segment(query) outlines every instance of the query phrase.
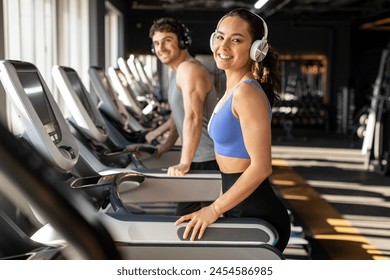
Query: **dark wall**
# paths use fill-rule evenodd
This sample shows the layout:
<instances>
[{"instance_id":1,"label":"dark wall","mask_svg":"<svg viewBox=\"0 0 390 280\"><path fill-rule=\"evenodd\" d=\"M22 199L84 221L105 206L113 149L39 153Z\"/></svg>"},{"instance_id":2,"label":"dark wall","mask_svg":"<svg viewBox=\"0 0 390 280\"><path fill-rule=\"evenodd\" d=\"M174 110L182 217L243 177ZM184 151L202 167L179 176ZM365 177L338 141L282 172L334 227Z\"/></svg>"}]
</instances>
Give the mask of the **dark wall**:
<instances>
[{"instance_id":1,"label":"dark wall","mask_svg":"<svg viewBox=\"0 0 390 280\"><path fill-rule=\"evenodd\" d=\"M193 41L190 52L200 54L211 53L209 47L209 39L211 34L214 30L218 20L222 15L206 12L202 13L202 18L200 19L197 14L193 14L179 11L174 12L142 11L133 10L128 12L128 15L126 23L126 31L127 49L128 53L150 53L151 40L149 37L149 30L154 20L163 17L171 17L180 21L189 28Z\"/></svg>"},{"instance_id":2,"label":"dark wall","mask_svg":"<svg viewBox=\"0 0 390 280\"><path fill-rule=\"evenodd\" d=\"M381 55L384 48L390 41L390 31L370 31L357 29L352 30L351 41L351 63L351 70L350 83L351 87L355 88L358 106L361 107L365 104L369 103L369 98L372 94L373 89L373 85L378 74Z\"/></svg>"},{"instance_id":3,"label":"dark wall","mask_svg":"<svg viewBox=\"0 0 390 280\"><path fill-rule=\"evenodd\" d=\"M91 29L89 36L90 44L90 65L98 65L105 68L105 39L104 32L101 32L101 30L104 30L104 19L105 7L104 0L90 0L89 5L89 22Z\"/></svg>"}]
</instances>

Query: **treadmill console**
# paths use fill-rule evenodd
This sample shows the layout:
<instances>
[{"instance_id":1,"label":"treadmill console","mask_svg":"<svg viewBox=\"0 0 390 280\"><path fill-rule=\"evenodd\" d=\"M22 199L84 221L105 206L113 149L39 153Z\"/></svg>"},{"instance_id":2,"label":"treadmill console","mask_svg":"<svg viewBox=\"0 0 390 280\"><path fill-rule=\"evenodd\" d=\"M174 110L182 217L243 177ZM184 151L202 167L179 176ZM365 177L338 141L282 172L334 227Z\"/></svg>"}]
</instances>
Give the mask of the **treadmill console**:
<instances>
[{"instance_id":1,"label":"treadmill console","mask_svg":"<svg viewBox=\"0 0 390 280\"><path fill-rule=\"evenodd\" d=\"M33 145L46 159L53 167L63 172L70 172L77 162L79 155L78 147L75 139L59 107L36 66L28 62L13 60L0 60L0 78L5 90L7 98L11 101L10 111L13 115L8 119L10 131L16 135L25 139Z\"/></svg>"},{"instance_id":2,"label":"treadmill console","mask_svg":"<svg viewBox=\"0 0 390 280\"><path fill-rule=\"evenodd\" d=\"M77 73L73 68L56 65L52 67L52 72L54 80L72 117L72 121L76 124L81 133L91 140L98 143L102 143L108 138L108 130L101 114L98 110L97 105L90 94L85 87Z\"/></svg>"},{"instance_id":3,"label":"treadmill console","mask_svg":"<svg viewBox=\"0 0 390 280\"><path fill-rule=\"evenodd\" d=\"M84 90L82 84L82 82L75 71L66 71L67 78L68 78L72 86L74 91L77 95L77 96L84 106L89 114L89 116L96 125L97 122L96 117L91 106L91 104L88 99L87 94Z\"/></svg>"},{"instance_id":4,"label":"treadmill console","mask_svg":"<svg viewBox=\"0 0 390 280\"><path fill-rule=\"evenodd\" d=\"M39 77L35 71L17 71L20 81L31 103L35 109L43 125L54 144L60 143L62 139L61 131L48 100L40 82Z\"/></svg>"}]
</instances>

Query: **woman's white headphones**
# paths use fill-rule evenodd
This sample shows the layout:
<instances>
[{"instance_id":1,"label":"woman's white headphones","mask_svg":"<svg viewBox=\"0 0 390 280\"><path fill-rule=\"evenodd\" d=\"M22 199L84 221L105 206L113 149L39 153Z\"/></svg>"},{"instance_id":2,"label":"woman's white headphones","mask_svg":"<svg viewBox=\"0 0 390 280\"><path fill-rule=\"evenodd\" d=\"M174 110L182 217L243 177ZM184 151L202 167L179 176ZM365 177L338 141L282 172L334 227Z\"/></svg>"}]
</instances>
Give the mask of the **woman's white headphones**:
<instances>
[{"instance_id":1,"label":"woman's white headphones","mask_svg":"<svg viewBox=\"0 0 390 280\"><path fill-rule=\"evenodd\" d=\"M268 28L266 23L263 18L262 18L258 15L249 11L247 12L249 12L256 16L262 21L264 30L264 35L262 39L261 40L257 40L252 43L250 50L250 56L253 61L260 62L264 59L268 52L269 48L269 46L267 40L268 32ZM210 39L210 47L212 51L213 51L215 39L216 39L217 30L216 31L211 34ZM217 26L217 29L220 24L220 22L227 16L225 16L220 19Z\"/></svg>"}]
</instances>

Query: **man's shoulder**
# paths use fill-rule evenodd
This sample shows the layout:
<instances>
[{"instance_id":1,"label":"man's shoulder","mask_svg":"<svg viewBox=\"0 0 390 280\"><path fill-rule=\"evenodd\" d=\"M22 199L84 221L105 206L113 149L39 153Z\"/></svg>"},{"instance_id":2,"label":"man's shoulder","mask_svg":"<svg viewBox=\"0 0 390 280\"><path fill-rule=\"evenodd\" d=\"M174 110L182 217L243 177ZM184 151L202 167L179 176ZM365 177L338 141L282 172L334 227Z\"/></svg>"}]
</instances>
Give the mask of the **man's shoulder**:
<instances>
[{"instance_id":1,"label":"man's shoulder","mask_svg":"<svg viewBox=\"0 0 390 280\"><path fill-rule=\"evenodd\" d=\"M193 58L194 59L184 61L180 64L177 70L179 72L186 72L203 74L207 74L208 73L207 69L202 63L197 60Z\"/></svg>"},{"instance_id":2,"label":"man's shoulder","mask_svg":"<svg viewBox=\"0 0 390 280\"><path fill-rule=\"evenodd\" d=\"M197 67L202 67L202 65L199 61L194 58L189 59L185 60L184 61L180 63L179 68Z\"/></svg>"}]
</instances>

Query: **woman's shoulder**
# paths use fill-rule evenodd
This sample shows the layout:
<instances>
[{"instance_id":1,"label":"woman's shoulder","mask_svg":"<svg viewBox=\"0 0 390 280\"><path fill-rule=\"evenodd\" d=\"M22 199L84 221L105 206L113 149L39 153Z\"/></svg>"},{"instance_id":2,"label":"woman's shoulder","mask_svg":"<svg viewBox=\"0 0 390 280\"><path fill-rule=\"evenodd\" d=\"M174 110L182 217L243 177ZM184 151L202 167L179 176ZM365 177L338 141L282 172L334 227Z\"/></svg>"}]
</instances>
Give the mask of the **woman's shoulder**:
<instances>
[{"instance_id":1,"label":"woman's shoulder","mask_svg":"<svg viewBox=\"0 0 390 280\"><path fill-rule=\"evenodd\" d=\"M246 79L241 82L244 84L248 84L252 86L254 86L261 90L262 92L263 90L263 89L261 85L257 80L253 79Z\"/></svg>"},{"instance_id":2,"label":"woman's shoulder","mask_svg":"<svg viewBox=\"0 0 390 280\"><path fill-rule=\"evenodd\" d=\"M268 104L268 100L262 88L255 84L251 82L242 82L237 88L234 93L234 107L238 106L244 108L257 107Z\"/></svg>"},{"instance_id":3,"label":"woman's shoulder","mask_svg":"<svg viewBox=\"0 0 390 280\"><path fill-rule=\"evenodd\" d=\"M247 80L243 80L237 87L234 92L234 96L245 98L249 98L255 94L258 93L262 93L264 92L261 86L256 80L248 79ZM255 93L253 94L250 93Z\"/></svg>"}]
</instances>

